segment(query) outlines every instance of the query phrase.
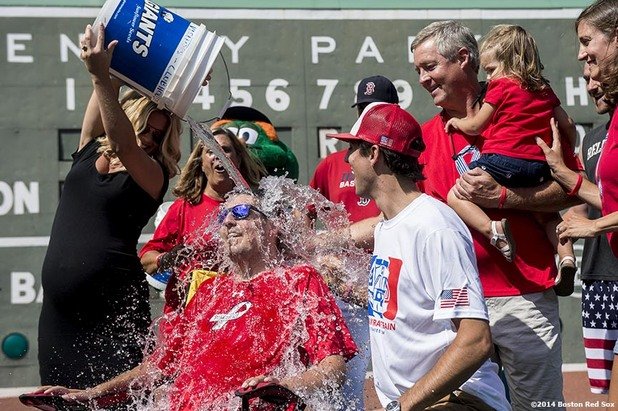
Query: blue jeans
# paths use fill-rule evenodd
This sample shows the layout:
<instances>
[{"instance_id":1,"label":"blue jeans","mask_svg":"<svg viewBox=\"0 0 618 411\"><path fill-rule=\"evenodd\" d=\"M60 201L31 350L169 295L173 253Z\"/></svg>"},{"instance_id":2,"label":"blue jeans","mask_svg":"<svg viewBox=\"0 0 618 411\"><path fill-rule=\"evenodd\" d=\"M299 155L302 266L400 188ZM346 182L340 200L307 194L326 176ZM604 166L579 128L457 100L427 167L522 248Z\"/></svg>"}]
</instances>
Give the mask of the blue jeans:
<instances>
[{"instance_id":1,"label":"blue jeans","mask_svg":"<svg viewBox=\"0 0 618 411\"><path fill-rule=\"evenodd\" d=\"M543 161L529 160L505 156L498 154L482 154L479 159L470 163L468 168L472 169L479 167L491 175L495 181L504 186L509 187L532 187L537 186L551 179L551 172L547 163Z\"/></svg>"}]
</instances>

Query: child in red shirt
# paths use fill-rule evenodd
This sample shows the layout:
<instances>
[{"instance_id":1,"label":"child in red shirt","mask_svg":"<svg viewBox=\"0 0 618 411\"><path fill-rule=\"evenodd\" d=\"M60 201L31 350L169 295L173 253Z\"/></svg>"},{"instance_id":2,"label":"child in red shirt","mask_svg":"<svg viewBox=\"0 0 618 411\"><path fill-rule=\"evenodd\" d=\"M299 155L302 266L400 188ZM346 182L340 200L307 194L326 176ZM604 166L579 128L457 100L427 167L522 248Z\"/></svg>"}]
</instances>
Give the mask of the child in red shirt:
<instances>
[{"instance_id":1,"label":"child in red shirt","mask_svg":"<svg viewBox=\"0 0 618 411\"><path fill-rule=\"evenodd\" d=\"M500 184L506 187L531 187L539 185L552 178L550 170L542 151L535 141L537 136L550 145L552 140L551 119L555 119L559 127L569 138L573 146L575 139L575 130L567 114L560 106L560 102L542 75L543 68L535 41L523 28L513 25L497 25L492 28L486 36L480 50L481 67L487 72L488 86L484 101L477 114L460 119L454 118L445 123L446 132L457 130L469 135L485 134L480 158L470 164L470 168L480 167L487 172ZM468 225L486 236L509 262L515 257L515 245L506 219L492 221L479 206L471 202L457 198L452 189L448 196L448 203ZM555 229L561 218L557 213L542 213L537 217L545 227L549 238L557 249L560 259L560 267L557 284L563 279L562 287L555 289L559 295L572 293L574 276L576 269L572 243L559 244Z\"/></svg>"}]
</instances>

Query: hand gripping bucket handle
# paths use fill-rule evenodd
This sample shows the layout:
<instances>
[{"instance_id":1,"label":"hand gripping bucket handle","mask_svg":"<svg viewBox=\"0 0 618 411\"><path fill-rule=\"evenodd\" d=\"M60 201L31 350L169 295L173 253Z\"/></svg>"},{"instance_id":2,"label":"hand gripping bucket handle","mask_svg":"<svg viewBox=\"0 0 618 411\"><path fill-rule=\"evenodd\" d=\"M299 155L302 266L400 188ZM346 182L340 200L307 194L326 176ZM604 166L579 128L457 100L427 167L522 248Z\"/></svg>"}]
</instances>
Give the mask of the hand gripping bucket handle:
<instances>
[{"instance_id":1,"label":"hand gripping bucket handle","mask_svg":"<svg viewBox=\"0 0 618 411\"><path fill-rule=\"evenodd\" d=\"M107 0L93 24L93 29L97 35L100 23L104 23L106 42L118 40L111 63L110 72L128 85L153 101L161 108L165 108L182 118L185 117L190 105L197 95L223 44L223 39L207 29L203 24L197 25L161 6L148 0Z\"/></svg>"}]
</instances>

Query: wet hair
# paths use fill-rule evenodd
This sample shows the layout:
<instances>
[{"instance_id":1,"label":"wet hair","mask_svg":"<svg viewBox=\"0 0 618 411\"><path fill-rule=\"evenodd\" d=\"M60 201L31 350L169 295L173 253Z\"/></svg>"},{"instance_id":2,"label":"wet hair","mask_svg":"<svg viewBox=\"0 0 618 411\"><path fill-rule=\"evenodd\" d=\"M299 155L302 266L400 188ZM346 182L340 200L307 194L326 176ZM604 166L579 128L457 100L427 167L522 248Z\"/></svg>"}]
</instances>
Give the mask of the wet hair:
<instances>
[{"instance_id":1,"label":"wet hair","mask_svg":"<svg viewBox=\"0 0 618 411\"><path fill-rule=\"evenodd\" d=\"M164 110L159 110L154 102L133 90L128 90L122 97L120 101L121 106L130 121L137 136L147 128L147 123L150 116L155 111L164 114L168 119L168 125L163 139L153 156L164 168L167 174L170 178L176 176L179 171L178 163L181 157L180 146L180 136L182 132L181 120L176 116ZM102 153L107 157L112 158L116 157L115 153L112 149L108 137L104 136L98 139L100 146L97 152Z\"/></svg>"},{"instance_id":2,"label":"wet hair","mask_svg":"<svg viewBox=\"0 0 618 411\"><path fill-rule=\"evenodd\" d=\"M183 198L192 204L197 204L201 201L203 193L207 185L207 179L202 169L202 156L205 145L202 140L198 140L185 166L183 167L180 178L176 186L172 191L175 196ZM267 173L260 160L255 157L231 130L220 128L212 130L214 136L221 135L227 136L235 152L240 159L239 166L240 173L250 186L257 187L260 181Z\"/></svg>"},{"instance_id":3,"label":"wet hair","mask_svg":"<svg viewBox=\"0 0 618 411\"><path fill-rule=\"evenodd\" d=\"M425 179L422 172L424 166L419 163L418 158L401 154L392 150L381 147L379 148L384 157L385 164L394 174L405 177L411 178L415 183ZM358 143L359 147L358 149L360 154L364 157L370 156L370 150L373 145L365 141L359 140ZM411 142L411 148L420 152L424 151L426 146L421 138L418 138Z\"/></svg>"},{"instance_id":4,"label":"wet hair","mask_svg":"<svg viewBox=\"0 0 618 411\"><path fill-rule=\"evenodd\" d=\"M450 61L457 61L459 50L463 48L467 49L469 53L469 58L472 68L478 73L480 64L479 51L477 42L471 30L460 23L453 20L434 22L419 31L411 45L411 51L414 52L414 49L423 43L429 40L433 40L440 54Z\"/></svg>"},{"instance_id":5,"label":"wet hair","mask_svg":"<svg viewBox=\"0 0 618 411\"><path fill-rule=\"evenodd\" d=\"M269 223L277 230L276 246L284 260L290 263L297 263L303 260L303 255L306 255L307 237L313 230L307 222L306 218L307 206L311 202L306 196L305 192L309 187L295 184L293 180L280 176L270 176L261 180L259 187L251 194L255 198L257 207L263 212Z\"/></svg>"},{"instance_id":6,"label":"wet hair","mask_svg":"<svg viewBox=\"0 0 618 411\"><path fill-rule=\"evenodd\" d=\"M518 25L501 24L492 27L483 39L480 51L481 55L486 54L493 54L493 57L501 64L497 69L496 75L514 78L521 83L522 87L531 91L538 91L548 87L548 82L542 75L543 67L535 40L525 29Z\"/></svg>"},{"instance_id":7,"label":"wet hair","mask_svg":"<svg viewBox=\"0 0 618 411\"><path fill-rule=\"evenodd\" d=\"M576 20L575 25L576 32L583 21L603 33L608 40L617 36L618 20L618 0L597 0L582 11ZM618 53L615 52L612 59L598 62L601 71L601 75L599 80L602 85L603 90L607 98L614 104L618 101Z\"/></svg>"}]
</instances>

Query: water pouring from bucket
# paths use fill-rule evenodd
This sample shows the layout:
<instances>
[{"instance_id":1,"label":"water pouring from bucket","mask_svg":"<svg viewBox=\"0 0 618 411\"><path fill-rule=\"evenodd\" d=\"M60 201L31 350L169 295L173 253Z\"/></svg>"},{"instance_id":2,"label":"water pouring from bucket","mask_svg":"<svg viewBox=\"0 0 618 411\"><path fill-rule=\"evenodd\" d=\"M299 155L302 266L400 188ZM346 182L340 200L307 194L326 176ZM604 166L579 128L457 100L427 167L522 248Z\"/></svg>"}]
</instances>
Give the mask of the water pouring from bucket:
<instances>
[{"instance_id":1,"label":"water pouring from bucket","mask_svg":"<svg viewBox=\"0 0 618 411\"><path fill-rule=\"evenodd\" d=\"M205 146L213 152L219 159L233 181L237 187L241 187L248 190L251 188L238 170L225 154L215 139L211 131L200 123L198 123L190 117L186 118L194 134L204 142Z\"/></svg>"},{"instance_id":2,"label":"water pouring from bucket","mask_svg":"<svg viewBox=\"0 0 618 411\"><path fill-rule=\"evenodd\" d=\"M203 24L197 25L161 6L148 0L107 0L92 26L96 36L102 22L105 28L105 37L108 41L117 40L118 44L115 48L111 63L110 72L130 86L152 100L161 108L165 108L184 119L188 109L198 93L214 62L223 44L223 39L207 29Z\"/></svg>"},{"instance_id":3,"label":"water pouring from bucket","mask_svg":"<svg viewBox=\"0 0 618 411\"><path fill-rule=\"evenodd\" d=\"M98 15L93 26L94 35L97 35L101 22L105 28L105 36L107 43L117 40L110 66L110 72L130 86L156 103L160 108L164 108L183 118L187 118L192 130L220 159L237 186L249 188L248 184L219 147L210 131L190 118L186 114L204 81L208 79L215 60L223 44L223 39L207 29L203 24L197 25L161 6L148 0L107 0Z\"/></svg>"},{"instance_id":4,"label":"water pouring from bucket","mask_svg":"<svg viewBox=\"0 0 618 411\"><path fill-rule=\"evenodd\" d=\"M219 214L205 230L212 232L217 244L213 254L219 274L202 282L193 298L183 305L183 311L162 318L154 333L159 332L158 339L152 345L154 351L130 377L90 390L96 397L109 391L129 389L130 399L138 410L238 410L242 400L234 393L248 388L247 378L283 384L313 409L326 410L345 409L346 405L338 389L340 382L334 377L344 371L341 358L336 360L342 366L332 373L316 367L335 366L322 361L343 354L347 359L353 352L353 345L345 324L320 274L316 258L323 254L334 254L349 271L347 282L358 276L360 281L366 282L368 257L361 249L357 256L337 236L332 233L348 226L347 214L341 205L333 204L311 188L297 185L291 180L280 177L267 177L262 180L256 195L238 188L229 195ZM307 372L309 376L320 377L316 385L295 379ZM257 405L258 409L265 404L255 398L247 398L250 406ZM330 231L331 235L320 239L316 237L321 230ZM85 392L74 392L74 398L88 398ZM57 389L49 393L66 394L68 390Z\"/></svg>"},{"instance_id":5,"label":"water pouring from bucket","mask_svg":"<svg viewBox=\"0 0 618 411\"><path fill-rule=\"evenodd\" d=\"M185 317L192 318L192 326L186 328L181 338L185 341L199 341L191 355L180 359L182 371L188 374L200 374L199 367L203 367L204 361L194 361L203 355L211 375L219 372L222 379L238 378L229 374L230 369L245 370L248 364L269 364L261 373L283 380L292 375L298 375L306 370L307 364L301 353L306 350L312 354L317 347L333 345L329 340L345 329L345 324L337 324L333 336L321 335L316 338L314 324L328 323L341 314L321 311L324 296L317 297L307 291L319 289L328 294L327 289L314 268L310 268L314 249L311 237L315 230L304 216L310 205L316 205L321 226L329 229L347 225L347 215L342 208L330 203L309 187L295 185L292 180L279 177L263 178L256 195L251 195L242 190L232 192L214 225L219 225L222 248L216 252L220 274L228 279L213 279L202 285L187 307ZM319 392L295 391L317 409L326 410L341 402L335 387L327 384ZM236 409L228 405L237 404L232 396L202 391L191 397L196 401L215 401L219 409ZM224 353L216 345L215 338L204 338L206 323L211 325L214 334L229 332L234 344L244 348L241 355L237 347L228 343ZM226 368L221 368L205 356L208 351L218 353L219 358L226 358ZM251 319L250 314L267 308L268 312L266 324L257 318ZM304 283L304 274L312 272L311 285ZM237 323L244 323L244 332L237 332ZM322 247L332 250L333 246L324 241ZM219 314L212 316L216 305Z\"/></svg>"},{"instance_id":6,"label":"water pouring from bucket","mask_svg":"<svg viewBox=\"0 0 618 411\"><path fill-rule=\"evenodd\" d=\"M92 27L95 38L102 23L104 27L106 43L117 40L110 66L110 72L128 85L156 103L160 109L165 108L180 117L188 120L192 130L219 158L237 186L249 188L245 180L219 147L210 131L186 115L189 107L198 93L204 81L208 80L215 60L223 44L223 39L207 29L203 24L197 25L161 6L148 0L106 0Z\"/></svg>"}]
</instances>

